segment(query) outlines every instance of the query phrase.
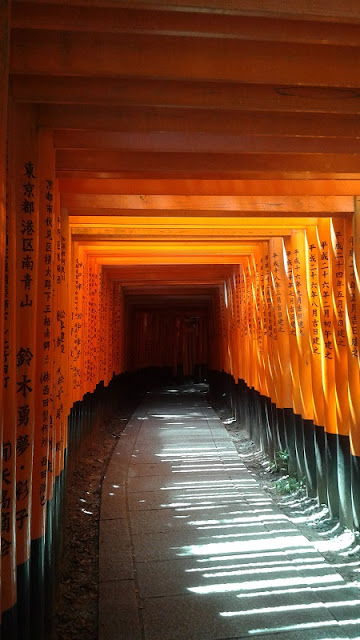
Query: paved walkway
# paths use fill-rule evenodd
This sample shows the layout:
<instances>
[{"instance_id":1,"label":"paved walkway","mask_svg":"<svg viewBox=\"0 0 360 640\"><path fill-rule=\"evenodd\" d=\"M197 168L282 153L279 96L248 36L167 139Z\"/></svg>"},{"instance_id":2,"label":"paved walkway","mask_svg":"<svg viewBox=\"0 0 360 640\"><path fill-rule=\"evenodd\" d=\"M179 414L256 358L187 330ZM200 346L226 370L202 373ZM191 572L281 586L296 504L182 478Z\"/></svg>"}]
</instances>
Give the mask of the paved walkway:
<instances>
[{"instance_id":1,"label":"paved walkway","mask_svg":"<svg viewBox=\"0 0 360 640\"><path fill-rule=\"evenodd\" d=\"M147 399L134 414L119 442L109 465L103 485L100 544L100 640L230 640L252 638L267 640L323 640L349 638L360 640L360 606L359 591L345 583L294 525L273 504L241 461L223 425L201 394L180 392L173 388L161 394L148 394Z\"/></svg>"}]
</instances>

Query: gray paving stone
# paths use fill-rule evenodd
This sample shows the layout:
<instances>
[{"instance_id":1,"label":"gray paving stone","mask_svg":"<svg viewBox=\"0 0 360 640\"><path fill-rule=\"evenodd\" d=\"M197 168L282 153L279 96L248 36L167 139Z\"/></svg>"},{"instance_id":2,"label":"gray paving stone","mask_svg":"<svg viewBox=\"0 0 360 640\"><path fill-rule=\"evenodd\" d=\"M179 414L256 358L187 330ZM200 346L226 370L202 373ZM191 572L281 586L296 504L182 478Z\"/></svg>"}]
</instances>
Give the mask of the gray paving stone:
<instances>
[{"instance_id":1,"label":"gray paving stone","mask_svg":"<svg viewBox=\"0 0 360 640\"><path fill-rule=\"evenodd\" d=\"M100 582L105 581L129 579L133 579L133 571L131 547L130 539L127 524L124 519L118 519L114 520L101 520L100 525L99 558L99 578Z\"/></svg>"},{"instance_id":2,"label":"gray paving stone","mask_svg":"<svg viewBox=\"0 0 360 640\"><path fill-rule=\"evenodd\" d=\"M187 491L192 490L207 489L218 490L225 487L234 487L234 482L225 471L214 474L208 474L194 477L194 474L187 473L168 476L133 477L128 479L128 492L168 490ZM107 482L109 480L106 475Z\"/></svg>"},{"instance_id":3,"label":"gray paving stone","mask_svg":"<svg viewBox=\"0 0 360 640\"><path fill-rule=\"evenodd\" d=\"M125 581L105 582L100 583L99 592L99 640L141 640L141 628L139 618L139 613L134 581L132 580L123 580Z\"/></svg>"},{"instance_id":4,"label":"gray paving stone","mask_svg":"<svg viewBox=\"0 0 360 640\"><path fill-rule=\"evenodd\" d=\"M290 634L286 631L282 633L266 634L258 634L251 636L256 640L344 640L348 640L348 636L343 633L335 621L332 625L322 626L322 628L307 626L305 629L303 628L296 629L292 628ZM242 640L250 637L247 635L243 635L236 638L230 638L225 640Z\"/></svg>"},{"instance_id":5,"label":"gray paving stone","mask_svg":"<svg viewBox=\"0 0 360 640\"><path fill-rule=\"evenodd\" d=\"M228 638L262 636L266 634L270 634L276 630L278 634L283 627L285 632L290 623L292 628L301 630L301 625L317 625L321 628L328 624L334 629L338 625L327 613L320 603L315 603L318 607L311 608L309 600L295 602L293 609L289 609L290 605L282 610L254 613L250 610L246 612L239 607L239 601L230 594L221 594L216 597L206 596L196 599L188 595L183 595L158 598L149 598L144 601L144 617L146 640L222 640ZM303 638L308 638L307 630L303 630ZM292 640L293 636L288 632L287 640Z\"/></svg>"},{"instance_id":6,"label":"gray paving stone","mask_svg":"<svg viewBox=\"0 0 360 640\"><path fill-rule=\"evenodd\" d=\"M214 452L212 452L210 456L203 457L196 454L192 454L188 453L185 457L180 454L159 454L156 450L152 453L143 450L139 451L134 450L131 457L131 465L142 464L149 464L168 463L180 465L186 465L204 463L208 462L209 464L213 463L218 464L223 462L223 454ZM228 460L234 463L234 457L229 455L225 456L225 462Z\"/></svg>"},{"instance_id":7,"label":"gray paving stone","mask_svg":"<svg viewBox=\"0 0 360 640\"><path fill-rule=\"evenodd\" d=\"M185 509L190 512L198 512L203 515L204 511L211 512L218 512L223 513L225 509L234 509L245 504L245 498L240 496L237 491L233 490L232 492L227 491L223 497L207 495L205 497L201 495L194 497L184 495L183 491L167 492L162 491L136 492L128 493L128 500L129 510L141 510L165 508L177 508L180 510Z\"/></svg>"},{"instance_id":8,"label":"gray paving stone","mask_svg":"<svg viewBox=\"0 0 360 640\"><path fill-rule=\"evenodd\" d=\"M188 548L198 540L196 532L190 530L188 531L176 531L156 533L133 535L132 539L135 556L139 562L147 562L157 560L162 560L173 559L188 554Z\"/></svg>"},{"instance_id":9,"label":"gray paving stone","mask_svg":"<svg viewBox=\"0 0 360 640\"><path fill-rule=\"evenodd\" d=\"M125 486L114 483L103 483L101 502L101 513L100 517L102 520L108 519L127 518L127 510Z\"/></svg>"},{"instance_id":10,"label":"gray paving stone","mask_svg":"<svg viewBox=\"0 0 360 640\"><path fill-rule=\"evenodd\" d=\"M272 588L271 584L275 581L279 584L285 580L300 579L303 575L303 569L281 554L276 560L273 556L266 562L260 557L253 559L249 564L244 557L237 560L219 561L217 563L203 562L186 557L165 561L137 563L137 572L139 583L140 594L142 598L156 597L183 594L188 594L190 589L214 589L222 585L230 592L232 585L244 581L250 583L257 579L263 583L261 590L267 594L260 596L250 589L246 593L242 592L241 601L237 606L244 606L247 611L255 599L264 607L274 606L274 604L283 605L287 601L293 602L298 598L307 596L312 603L315 595L305 579L297 588L300 594L284 593L282 587ZM321 603L321 593L315 599ZM234 593L239 593L235 586ZM198 597L203 597L201 591Z\"/></svg>"},{"instance_id":11,"label":"gray paving stone","mask_svg":"<svg viewBox=\"0 0 360 640\"><path fill-rule=\"evenodd\" d=\"M131 464L128 470L128 477L131 478L139 477L158 476L171 475L173 472L173 466L171 463L163 462L159 461L155 463L135 464Z\"/></svg>"},{"instance_id":12,"label":"gray paving stone","mask_svg":"<svg viewBox=\"0 0 360 640\"><path fill-rule=\"evenodd\" d=\"M134 511L130 512L130 525L132 535L158 532L187 529L189 528L190 515L180 514L174 509L159 509L161 510L139 511Z\"/></svg>"}]
</instances>

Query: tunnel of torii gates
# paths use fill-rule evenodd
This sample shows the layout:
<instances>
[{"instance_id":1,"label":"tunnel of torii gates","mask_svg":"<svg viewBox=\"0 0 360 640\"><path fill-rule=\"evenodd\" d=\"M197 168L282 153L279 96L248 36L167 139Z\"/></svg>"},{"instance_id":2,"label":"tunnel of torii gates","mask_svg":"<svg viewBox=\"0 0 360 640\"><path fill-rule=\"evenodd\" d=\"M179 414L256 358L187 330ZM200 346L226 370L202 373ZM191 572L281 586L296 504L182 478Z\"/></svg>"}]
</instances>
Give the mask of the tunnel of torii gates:
<instances>
[{"instance_id":1,"label":"tunnel of torii gates","mask_svg":"<svg viewBox=\"0 0 360 640\"><path fill-rule=\"evenodd\" d=\"M360 382L357 326L360 315L359 147L358 92L359 64L359 3L327 1L313 21L308 4L287 0L286 13L271 0L272 14L264 19L260 1L237 0L230 3L194 1L189 14L185 0L122 3L70 2L12 2L1 0L0 131L0 297L4 313L0 314L2 413L2 494L1 575L2 626L6 639L18 638L43 637L43 613L49 611L59 550L66 470L93 425L114 415L126 393L147 371L211 381L212 392L225 393L239 423L269 456L287 450L291 472L348 528L360 528Z\"/></svg>"}]
</instances>

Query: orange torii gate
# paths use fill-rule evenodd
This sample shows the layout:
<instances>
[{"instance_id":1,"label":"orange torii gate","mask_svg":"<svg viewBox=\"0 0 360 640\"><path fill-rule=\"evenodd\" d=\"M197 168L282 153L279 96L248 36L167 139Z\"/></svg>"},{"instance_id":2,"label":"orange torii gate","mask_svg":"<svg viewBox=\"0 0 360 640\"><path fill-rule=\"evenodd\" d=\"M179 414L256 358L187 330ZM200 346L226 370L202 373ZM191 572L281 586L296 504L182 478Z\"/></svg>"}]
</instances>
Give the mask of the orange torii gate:
<instances>
[{"instance_id":1,"label":"orange torii gate","mask_svg":"<svg viewBox=\"0 0 360 640\"><path fill-rule=\"evenodd\" d=\"M18 283L15 289L7 288L6 343L9 348L6 373L3 471L4 493L3 579L9 586L3 593L3 612L10 611L17 600L29 620L31 587L41 591L36 607L46 610L45 583L47 554L56 541L57 504L63 488L68 436L68 418L71 408L124 371L149 366L172 367L171 353L177 330L176 316L191 317L190 295L181 289L197 281L197 291L208 282L206 276L197 280L196 268L214 265L201 315L210 314L211 323L200 324L201 354L194 355L190 342L183 352L185 372L190 374L194 363L230 375L239 391L244 405L252 403L249 423L242 408L239 415L262 447L272 454L284 447L289 451L291 469L307 482L309 492L326 499L333 514L349 526L358 526L357 481L360 446L357 434L359 377L357 333L358 294L356 276L356 245L348 200L342 201L340 217L326 215L327 200L309 201L309 211L305 211L306 199L295 216L253 215L259 206L247 198L246 216L197 216L134 216L130 207L123 216L69 214L70 198L61 196L56 175L52 132L34 129L35 116L31 108L24 107L13 113L14 140L9 171L14 171L14 191L8 190L8 210L14 209L16 216L7 215L8 252L5 272ZM185 311L150 311L142 274L153 265L167 270L164 282L178 281L169 287L166 296L183 291ZM127 282L132 268L143 269L136 282L145 307L133 324L125 315L125 301L131 290ZM124 346L124 336L130 324L137 341L137 355ZM268 433L262 430L261 416L267 417ZM147 212L160 205L149 199ZM40 637L44 618L37 617ZM176 195L175 209L185 205ZM202 200L208 213L212 200ZM231 206L242 207L242 201L234 199ZM17 140L17 129L28 133ZM188 207L195 208L195 201L187 200Z\"/></svg>"},{"instance_id":2,"label":"orange torii gate","mask_svg":"<svg viewBox=\"0 0 360 640\"><path fill-rule=\"evenodd\" d=\"M24 2L0 3L0 89L0 302L0 345L5 357L1 371L1 474L2 478L1 585L2 629L9 640L46 639L55 585L54 569L60 546L66 472L96 422L116 412L123 383L134 383L139 368L157 368L192 375L197 366L207 371L213 389L228 389L238 421L270 457L286 450L290 470L346 527L360 528L360 389L358 327L360 312L360 241L359 218L360 167L358 91L359 33L357 4L329 1L312 22L311 10L304 16L295 0L288 0L286 16L273 0L273 16L264 18L259 2L237 0L234 15L218 0L213 16L204 0L196 0L190 12L182 0L138 3L134 11L94 2L81 9L75 0L63 3Z\"/></svg>"}]
</instances>

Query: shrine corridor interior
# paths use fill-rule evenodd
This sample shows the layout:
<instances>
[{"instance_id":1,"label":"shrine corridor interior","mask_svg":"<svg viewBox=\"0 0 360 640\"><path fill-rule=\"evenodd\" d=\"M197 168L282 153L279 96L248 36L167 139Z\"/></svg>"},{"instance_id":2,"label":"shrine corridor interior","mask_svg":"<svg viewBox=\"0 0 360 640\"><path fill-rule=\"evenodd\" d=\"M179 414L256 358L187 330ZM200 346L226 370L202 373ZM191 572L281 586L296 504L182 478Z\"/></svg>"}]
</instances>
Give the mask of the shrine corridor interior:
<instances>
[{"instance_id":1,"label":"shrine corridor interior","mask_svg":"<svg viewBox=\"0 0 360 640\"><path fill-rule=\"evenodd\" d=\"M358 0L81 0L0 0L0 18L0 341L5 363L1 368L2 510L1 553L1 597L4 640L47 639L44 620L60 551L59 534L68 470L96 420L113 417L128 389L164 379L207 381L216 393L226 393L240 426L247 428L270 458L285 450L292 472L342 525L357 531L360 526L360 391L358 327L360 304L360 8Z\"/></svg>"}]
</instances>

